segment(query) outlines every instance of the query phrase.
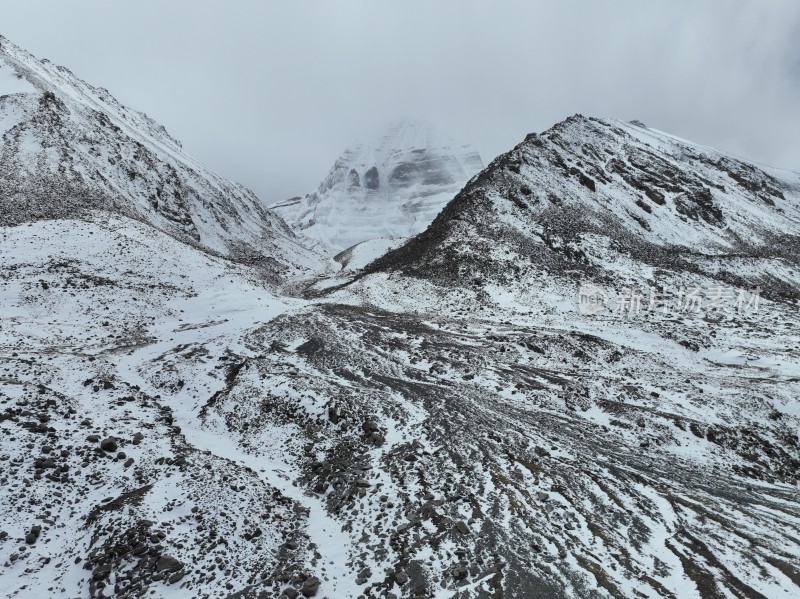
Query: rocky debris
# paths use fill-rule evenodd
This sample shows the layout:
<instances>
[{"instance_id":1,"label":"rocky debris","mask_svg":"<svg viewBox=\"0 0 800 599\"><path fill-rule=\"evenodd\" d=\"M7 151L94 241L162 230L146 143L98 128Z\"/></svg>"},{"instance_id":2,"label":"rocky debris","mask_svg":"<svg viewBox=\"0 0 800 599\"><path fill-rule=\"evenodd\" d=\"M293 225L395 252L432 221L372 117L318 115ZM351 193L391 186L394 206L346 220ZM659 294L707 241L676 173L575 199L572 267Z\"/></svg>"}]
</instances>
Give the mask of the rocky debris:
<instances>
[{"instance_id":1,"label":"rocky debris","mask_svg":"<svg viewBox=\"0 0 800 599\"><path fill-rule=\"evenodd\" d=\"M312 576L306 579L303 583L301 591L304 597L312 597L316 596L321 584L320 579Z\"/></svg>"},{"instance_id":2,"label":"rocky debris","mask_svg":"<svg viewBox=\"0 0 800 599\"><path fill-rule=\"evenodd\" d=\"M37 541L42 531L42 527L38 525L33 525L25 537L25 542L29 545L34 545Z\"/></svg>"},{"instance_id":3,"label":"rocky debris","mask_svg":"<svg viewBox=\"0 0 800 599\"><path fill-rule=\"evenodd\" d=\"M385 436L378 423L376 420L370 418L365 421L362 428L363 430L365 439L371 444L379 446L385 442Z\"/></svg>"},{"instance_id":4,"label":"rocky debris","mask_svg":"<svg viewBox=\"0 0 800 599\"><path fill-rule=\"evenodd\" d=\"M180 561L173 557L168 555L161 555L156 563L155 568L156 572L161 573L173 573L183 568L183 564Z\"/></svg>"},{"instance_id":5,"label":"rocky debris","mask_svg":"<svg viewBox=\"0 0 800 599\"><path fill-rule=\"evenodd\" d=\"M52 389L26 384L0 388L0 423L12 434L4 435L0 460L7 456L12 469L0 469L0 478L6 490L0 508L28 551L15 550L2 556L7 565L24 563L30 574L18 577L19 586L31 583L49 560L38 561L39 551L51 550L53 540L67 536L76 540L59 557L57 572L66 572L72 567L88 571L81 593L90 596L134 597L163 586L184 585L189 588L232 584L239 585L242 568L249 572L247 578L273 589L278 583L276 572L285 570L291 564L274 558L271 553L276 537L291 534L301 540L304 534L295 529L306 514L295 510L292 502L273 490L260 487L252 472L193 449L171 423L170 411L153 398L117 382L114 388L100 389L106 409L86 419L79 401L68 395L56 395ZM131 410L135 410L137 424L153 434L137 436L138 444L129 444L137 459L124 457L104 441L125 439ZM152 494L153 482L164 480L175 490L175 499L166 500ZM42 376L43 368L34 362L15 369L18 379ZM240 514L251 521L244 532L251 537L245 550L242 534L236 530ZM196 502L210 502L215 519L207 519ZM142 513L155 508L161 516L159 525ZM44 434L27 424L34 420L47 424ZM181 512L187 497L192 497L193 509L185 508L186 515L172 515ZM105 431L87 442L87 431ZM234 483L239 492L233 497L228 490ZM0 548L11 529L0 537ZM4 472L18 480L3 479ZM48 366L48 376L58 371Z\"/></svg>"},{"instance_id":6,"label":"rocky debris","mask_svg":"<svg viewBox=\"0 0 800 599\"><path fill-rule=\"evenodd\" d=\"M379 422L388 429L402 430L404 418L396 398L383 386L390 380L392 392L415 398L433 420L420 425L435 439L448 438L447 447L459 446L458 451L432 450L416 427L412 442L395 443L390 447L370 448L364 435L373 425L345 429L329 420L327 412L311 448L304 447L301 455L308 465L308 489L325 480L327 506L361 537L359 546L368 546L373 560L381 560L383 522L391 523L388 547L403 562L383 580L375 580L354 562L354 583L394 593L402 586L417 590L420 580L431 579L454 590L474 579L489 579L494 588L525 596L525 590L543 584L543 568L570 569L563 564L569 553L576 554L575 533L587 523L589 534L610 544L616 528L607 506L588 512L576 497L590 497L595 484L603 485L604 493L634 492L627 482L596 474L597 453L606 454L620 439L598 428L603 444L587 443L576 471L563 472L562 447L574 455L576 443L585 438L587 423L581 407L595 405L597 389L583 376L568 379L558 362L580 354L581 364L596 361L616 373L630 367L633 357L614 343L574 333L535 337L530 330L502 335L473 347L460 342L461 328L450 334L441 328L421 329L394 315L369 313L348 307L328 305L312 325L298 318L265 327L264 338L276 338L288 331L295 336L326 338L308 358L309 370L337 360L370 372L369 378L359 378L359 393L347 403L349 412L357 413L360 403L371 404L377 396L386 411L378 417L372 409L361 423ZM463 410L482 410L487 395L464 384L453 390L452 370L468 363L473 371L488 368L524 378L524 384L502 383L501 388L526 390L518 400L531 406L523 410L512 409L509 421L524 418L529 428L501 427L494 407L478 432L474 420L464 421ZM425 351L418 351L419 362L432 363L435 357L444 366L441 373L426 372L425 386L413 387L418 373L406 361L383 361L376 348L391 346L393 337L413 338L415 333L425 339ZM631 427L650 438L654 415L649 411L602 404ZM521 366L519 354L489 350L493 343L526 347L523 341L543 350L530 352L531 360L552 365L549 372ZM436 572L425 566L421 575L406 565L422 550L442 556L442 568ZM516 538L503 547L520 546L519 551L504 549L501 555L491 553L480 540ZM620 450L641 469L656 455L647 448L633 454ZM513 533L494 524L500 512L520 523L519 532ZM445 538L469 545L444 554L436 543ZM649 390L641 396L651 402L664 402L664 393ZM557 413L572 415L565 421L542 416L555 404ZM381 455L369 463L369 477L360 476L364 456ZM313 389L319 394L327 392L326 379L319 376ZM359 330L359 344L337 330ZM323 458L318 438L325 431L329 442ZM635 361L638 373L646 369L641 361L650 359L636 352ZM480 495L486 477L491 476L491 494ZM705 429L691 434L685 426L687 434L706 443ZM356 492L358 483L370 482L364 495ZM351 490L340 496L332 484ZM259 335L251 340L255 348L263 344ZM643 429L635 424L643 419L648 425ZM564 412L565 401L576 408ZM660 368L657 378L667 385ZM598 522L598 513L611 520ZM566 534L573 545L564 545ZM537 430L529 436L521 430ZM669 418L664 426L675 427Z\"/></svg>"},{"instance_id":7,"label":"rocky debris","mask_svg":"<svg viewBox=\"0 0 800 599\"><path fill-rule=\"evenodd\" d=\"M100 442L100 447L105 451L111 453L116 451L118 447L118 441L113 437L107 437Z\"/></svg>"}]
</instances>

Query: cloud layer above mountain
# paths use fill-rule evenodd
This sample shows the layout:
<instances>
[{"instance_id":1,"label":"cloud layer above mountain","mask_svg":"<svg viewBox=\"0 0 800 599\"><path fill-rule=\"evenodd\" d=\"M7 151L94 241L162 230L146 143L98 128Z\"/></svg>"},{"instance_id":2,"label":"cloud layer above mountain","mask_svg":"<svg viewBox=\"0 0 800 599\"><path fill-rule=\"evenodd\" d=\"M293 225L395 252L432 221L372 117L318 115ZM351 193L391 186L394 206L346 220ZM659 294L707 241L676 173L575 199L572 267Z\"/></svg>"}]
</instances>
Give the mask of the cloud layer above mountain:
<instances>
[{"instance_id":1,"label":"cloud layer above mountain","mask_svg":"<svg viewBox=\"0 0 800 599\"><path fill-rule=\"evenodd\" d=\"M197 1L110 3L99 0L69 2L33 0L4 6L1 33L40 56L65 64L80 77L106 87L124 103L147 112L183 141L188 150L225 175L251 186L267 203L311 191L349 141L399 116L429 119L476 146L486 161L520 141L528 131L541 131L574 112L644 121L647 125L778 167L800 170L800 111L800 4L791 0L761 3L733 0L646 3L628 0L541 2L412 1L396 2L223 2Z\"/></svg>"}]
</instances>

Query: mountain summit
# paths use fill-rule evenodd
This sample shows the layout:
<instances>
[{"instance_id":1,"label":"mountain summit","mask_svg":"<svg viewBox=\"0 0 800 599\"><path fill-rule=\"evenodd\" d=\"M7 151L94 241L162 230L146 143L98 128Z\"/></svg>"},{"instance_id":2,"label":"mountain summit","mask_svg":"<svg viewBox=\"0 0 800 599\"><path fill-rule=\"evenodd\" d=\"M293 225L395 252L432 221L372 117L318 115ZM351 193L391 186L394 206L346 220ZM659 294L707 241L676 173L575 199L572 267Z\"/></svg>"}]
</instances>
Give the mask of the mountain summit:
<instances>
[{"instance_id":1,"label":"mountain summit","mask_svg":"<svg viewBox=\"0 0 800 599\"><path fill-rule=\"evenodd\" d=\"M272 206L292 227L335 248L344 249L366 240L384 237L407 237L423 231L438 213L468 179L484 167L478 153L471 145L459 143L430 124L409 120L402 120L392 124L378 137L355 144L340 156L316 191L302 198L294 198Z\"/></svg>"}]
</instances>

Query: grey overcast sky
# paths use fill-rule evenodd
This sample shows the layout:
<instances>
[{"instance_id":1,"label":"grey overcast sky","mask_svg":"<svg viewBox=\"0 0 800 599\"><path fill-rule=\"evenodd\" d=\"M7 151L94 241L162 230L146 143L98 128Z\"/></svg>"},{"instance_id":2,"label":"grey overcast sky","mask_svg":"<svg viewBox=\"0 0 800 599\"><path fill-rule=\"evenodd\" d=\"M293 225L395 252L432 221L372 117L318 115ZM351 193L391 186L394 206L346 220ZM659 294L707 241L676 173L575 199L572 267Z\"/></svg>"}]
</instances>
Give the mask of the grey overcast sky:
<instances>
[{"instance_id":1,"label":"grey overcast sky","mask_svg":"<svg viewBox=\"0 0 800 599\"><path fill-rule=\"evenodd\" d=\"M353 140L398 117L420 118L437 124L457 138L475 144L486 162L518 143L529 131L542 131L573 113L641 120L650 126L769 165L800 171L800 2L794 0L573 0L544 1L300 0L283 1L139 0L127 3L103 0L1 0L0 33L37 56L65 66L94 85L108 88L121 102L150 114L183 142L186 149L224 175L250 186L268 203L313 190L341 151Z\"/></svg>"}]
</instances>

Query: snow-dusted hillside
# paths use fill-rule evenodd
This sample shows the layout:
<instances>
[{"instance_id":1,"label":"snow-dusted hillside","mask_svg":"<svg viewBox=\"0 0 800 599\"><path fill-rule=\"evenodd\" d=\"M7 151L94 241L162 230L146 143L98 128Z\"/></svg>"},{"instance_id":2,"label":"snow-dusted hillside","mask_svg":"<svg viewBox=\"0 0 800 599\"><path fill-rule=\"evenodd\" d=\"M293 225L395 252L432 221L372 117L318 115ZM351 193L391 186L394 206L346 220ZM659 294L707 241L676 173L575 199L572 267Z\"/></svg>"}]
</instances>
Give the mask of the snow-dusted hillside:
<instances>
[{"instance_id":1,"label":"snow-dusted hillside","mask_svg":"<svg viewBox=\"0 0 800 599\"><path fill-rule=\"evenodd\" d=\"M472 176L484 167L476 150L468 145L458 143L429 124L405 120L393 124L377 138L356 144L342 154L314 193L275 204L271 207L296 229L335 248L344 249L370 239L407 237L423 231L444 206Z\"/></svg>"},{"instance_id":2,"label":"snow-dusted hillside","mask_svg":"<svg viewBox=\"0 0 800 599\"><path fill-rule=\"evenodd\" d=\"M260 261L264 267L272 269L276 276L288 276L318 266L318 256L307 250L280 218L266 208L252 192L217 175L184 152L179 142L170 136L163 127L141 113L121 105L105 89L93 87L72 74L68 69L37 59L0 36L0 189L0 224L14 224L34 219L73 216L86 209L100 208L142 220L181 239L193 242L220 254Z\"/></svg>"},{"instance_id":3,"label":"snow-dusted hillside","mask_svg":"<svg viewBox=\"0 0 800 599\"><path fill-rule=\"evenodd\" d=\"M386 256L375 268L396 268L408 273L424 273L464 280L483 277L517 279L521 271L584 269L592 264L602 270L614 267L603 255L597 255L608 242L634 260L656 265L672 261L722 260L719 275L737 276L725 268L725 258L771 256L795 261L800 233L800 174L757 166L713 150L637 125L576 115L540 135L532 134L510 152L499 157L449 204L424 234ZM795 286L796 280L783 282Z\"/></svg>"},{"instance_id":4,"label":"snow-dusted hillside","mask_svg":"<svg viewBox=\"0 0 800 599\"><path fill-rule=\"evenodd\" d=\"M157 125L48 63L39 63L4 40L0 57L1 203L0 225L0 595L11 597L158 597L386 599L582 598L779 598L800 594L800 316L800 176L756 166L637 125L575 116L504 154L465 186L422 234L407 242L389 239L379 220L355 219L358 195L336 195L354 167L365 199L400 188L395 214L423 188L444 190L472 155L418 148L417 135L345 162L331 173L329 192L314 197L349 209L349 220L328 220L317 232L351 246L326 260L306 247L249 193L196 165ZM686 303L686 289L749 288L761 286L760 304L719 309ZM618 294L626 289L682 290L679 301L638 310ZM579 304L579 286L608 292L609 304ZM420 158L393 155L391 147L421 149ZM379 161L376 178L364 176Z\"/></svg>"},{"instance_id":5,"label":"snow-dusted hillside","mask_svg":"<svg viewBox=\"0 0 800 599\"><path fill-rule=\"evenodd\" d=\"M97 213L78 220L43 221L2 229L0 419L4 492L0 497L0 588L5 595L23 597L32 586L50 590L43 596L196 597L292 597L294 591L321 597L526 597L715 597L730 589L757 598L797 591L798 524L798 356L796 307L767 299L758 313L709 323L701 314L660 315L653 320L582 317L552 289L531 289L524 301L509 301L505 287L466 289L395 275L373 274L312 301L276 297L256 270L198 251L136 221Z\"/></svg>"},{"instance_id":6,"label":"snow-dusted hillside","mask_svg":"<svg viewBox=\"0 0 800 599\"><path fill-rule=\"evenodd\" d=\"M273 295L256 269L237 266L186 245L137 221L96 212L79 219L50 220L0 229L0 314L0 419L3 492L0 499L0 595L6 597L131 596L150 586L163 597L223 596L287 564L281 546L291 538L303 543L301 506L274 487L281 475L265 463L256 464L224 434L194 428L196 414L208 397L188 395L174 402L184 387L199 384L209 390L224 383L228 366L235 363L229 343L241 330L289 309L292 304ZM168 365L175 359L192 361L206 372L186 382Z\"/></svg>"}]
</instances>

